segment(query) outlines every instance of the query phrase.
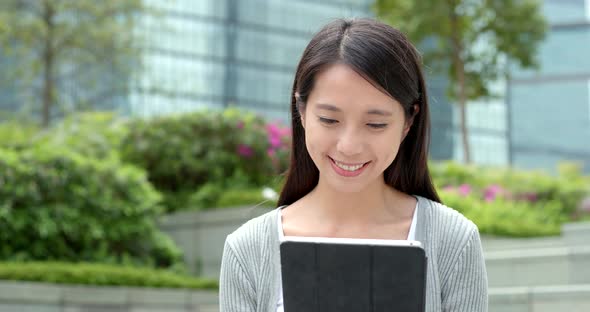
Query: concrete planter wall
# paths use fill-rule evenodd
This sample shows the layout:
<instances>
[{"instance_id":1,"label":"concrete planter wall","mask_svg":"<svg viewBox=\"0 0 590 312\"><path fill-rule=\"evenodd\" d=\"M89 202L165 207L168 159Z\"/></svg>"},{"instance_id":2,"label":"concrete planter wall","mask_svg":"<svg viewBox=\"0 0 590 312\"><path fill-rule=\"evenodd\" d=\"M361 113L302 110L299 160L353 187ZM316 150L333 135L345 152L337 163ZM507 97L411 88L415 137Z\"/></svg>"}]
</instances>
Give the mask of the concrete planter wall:
<instances>
[{"instance_id":1,"label":"concrete planter wall","mask_svg":"<svg viewBox=\"0 0 590 312\"><path fill-rule=\"evenodd\" d=\"M552 312L556 311L579 312L585 312L590 311L590 285L562 285L558 286L528 287L493 288L489 290L489 312Z\"/></svg>"},{"instance_id":2,"label":"concrete planter wall","mask_svg":"<svg viewBox=\"0 0 590 312\"><path fill-rule=\"evenodd\" d=\"M172 238L184 252L185 262L191 273L210 278L218 278L224 243L227 235L252 218L263 214L273 209L271 208L236 207L238 208L227 208L214 210L193 212L181 212L165 216L160 219L158 223L160 228Z\"/></svg>"},{"instance_id":3,"label":"concrete planter wall","mask_svg":"<svg viewBox=\"0 0 590 312\"><path fill-rule=\"evenodd\" d=\"M0 311L54 312L150 312L163 311L178 312L201 311L214 312L219 311L217 291L201 291L177 289L144 288L134 287L103 287L62 285L28 282L0 281Z\"/></svg>"}]
</instances>

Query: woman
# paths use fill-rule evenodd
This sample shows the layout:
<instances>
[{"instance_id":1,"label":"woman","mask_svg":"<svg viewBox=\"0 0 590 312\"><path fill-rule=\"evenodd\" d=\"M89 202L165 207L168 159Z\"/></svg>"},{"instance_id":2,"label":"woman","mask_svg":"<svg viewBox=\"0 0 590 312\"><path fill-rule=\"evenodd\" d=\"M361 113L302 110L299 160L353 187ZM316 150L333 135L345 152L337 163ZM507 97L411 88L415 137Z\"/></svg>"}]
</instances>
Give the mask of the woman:
<instances>
[{"instance_id":1,"label":"woman","mask_svg":"<svg viewBox=\"0 0 590 312\"><path fill-rule=\"evenodd\" d=\"M487 311L487 276L477 227L459 213L441 204L431 179L427 164L430 129L429 112L425 85L418 53L403 34L389 26L370 19L335 20L315 35L305 50L296 71L291 102L293 140L290 166L279 201L279 208L250 221L228 236L225 244L220 279L220 307L222 312L249 311L282 311L282 297L279 247L283 235L302 236L389 239L410 239L422 242L428 259L426 296L426 311Z\"/></svg>"}]
</instances>

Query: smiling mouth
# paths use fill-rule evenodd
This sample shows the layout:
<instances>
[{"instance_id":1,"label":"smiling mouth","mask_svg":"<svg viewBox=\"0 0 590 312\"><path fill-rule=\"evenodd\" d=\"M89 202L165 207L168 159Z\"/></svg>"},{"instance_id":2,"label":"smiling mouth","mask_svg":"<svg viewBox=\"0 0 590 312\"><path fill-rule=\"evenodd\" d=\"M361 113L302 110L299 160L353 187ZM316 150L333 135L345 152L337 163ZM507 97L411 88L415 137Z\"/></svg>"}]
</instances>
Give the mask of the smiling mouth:
<instances>
[{"instance_id":1,"label":"smiling mouth","mask_svg":"<svg viewBox=\"0 0 590 312\"><path fill-rule=\"evenodd\" d=\"M371 162L369 160L369 162L354 164L347 164L337 161L330 157L329 157L332 162L338 167L344 170L352 172L356 171L360 169L369 163Z\"/></svg>"}]
</instances>

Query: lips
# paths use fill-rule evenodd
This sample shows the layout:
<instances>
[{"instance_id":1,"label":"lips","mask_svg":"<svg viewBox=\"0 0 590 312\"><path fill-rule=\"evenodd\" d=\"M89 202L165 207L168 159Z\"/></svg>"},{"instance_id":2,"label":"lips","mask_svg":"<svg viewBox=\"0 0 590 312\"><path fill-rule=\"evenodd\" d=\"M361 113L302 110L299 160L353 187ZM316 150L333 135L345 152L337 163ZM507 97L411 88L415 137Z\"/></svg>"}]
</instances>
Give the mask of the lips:
<instances>
[{"instance_id":1,"label":"lips","mask_svg":"<svg viewBox=\"0 0 590 312\"><path fill-rule=\"evenodd\" d=\"M332 166L336 172L340 175L348 177L351 177L359 175L367 166L370 162L358 163L346 163L335 160L329 156Z\"/></svg>"},{"instance_id":2,"label":"lips","mask_svg":"<svg viewBox=\"0 0 590 312\"><path fill-rule=\"evenodd\" d=\"M345 170L350 171L354 171L359 169L366 163L356 164L347 164L337 161L334 160L334 163L339 167Z\"/></svg>"}]
</instances>

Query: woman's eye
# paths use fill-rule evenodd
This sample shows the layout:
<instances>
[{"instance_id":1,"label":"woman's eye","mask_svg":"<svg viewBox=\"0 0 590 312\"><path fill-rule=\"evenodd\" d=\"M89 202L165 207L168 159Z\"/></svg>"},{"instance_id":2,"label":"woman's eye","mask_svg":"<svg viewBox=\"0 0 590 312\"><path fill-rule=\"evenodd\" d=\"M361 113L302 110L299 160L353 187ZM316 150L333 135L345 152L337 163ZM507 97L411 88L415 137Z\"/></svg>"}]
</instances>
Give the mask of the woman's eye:
<instances>
[{"instance_id":1,"label":"woman's eye","mask_svg":"<svg viewBox=\"0 0 590 312\"><path fill-rule=\"evenodd\" d=\"M334 124L338 122L337 120L330 119L322 117L319 117L320 122L330 125Z\"/></svg>"},{"instance_id":2,"label":"woman's eye","mask_svg":"<svg viewBox=\"0 0 590 312\"><path fill-rule=\"evenodd\" d=\"M370 127L376 129L382 129L387 127L387 124L366 124Z\"/></svg>"}]
</instances>

